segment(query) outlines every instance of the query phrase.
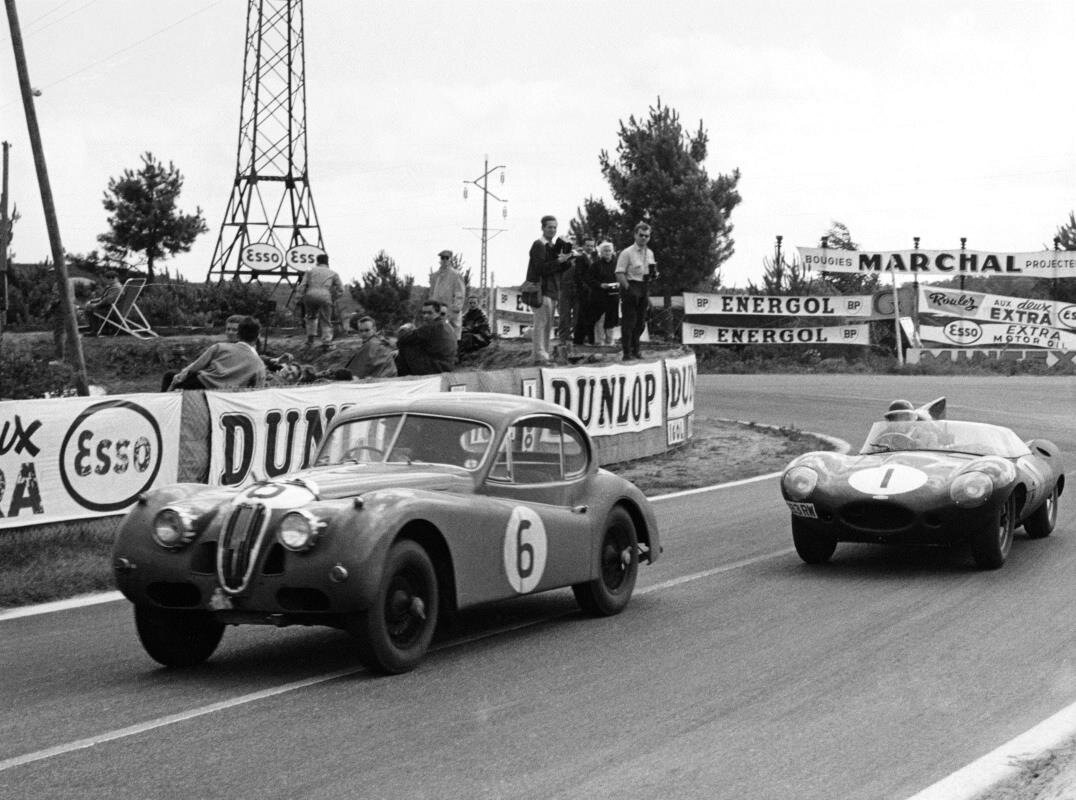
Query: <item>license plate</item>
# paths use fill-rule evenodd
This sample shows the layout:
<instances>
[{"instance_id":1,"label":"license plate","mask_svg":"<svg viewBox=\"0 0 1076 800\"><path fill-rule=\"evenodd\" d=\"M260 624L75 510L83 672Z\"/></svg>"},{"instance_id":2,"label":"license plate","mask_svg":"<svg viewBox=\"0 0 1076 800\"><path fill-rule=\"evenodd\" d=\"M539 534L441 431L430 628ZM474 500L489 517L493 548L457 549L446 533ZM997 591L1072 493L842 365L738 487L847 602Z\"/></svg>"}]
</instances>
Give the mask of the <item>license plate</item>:
<instances>
[{"instance_id":1,"label":"license plate","mask_svg":"<svg viewBox=\"0 0 1076 800\"><path fill-rule=\"evenodd\" d=\"M817 519L818 515L812 503L804 503L800 502L786 501L786 502L794 516Z\"/></svg>"},{"instance_id":2,"label":"license plate","mask_svg":"<svg viewBox=\"0 0 1076 800\"><path fill-rule=\"evenodd\" d=\"M214 591L210 598L209 603L210 608L217 611L224 610L229 610L234 608L232 598L224 593L222 589L218 587Z\"/></svg>"}]
</instances>

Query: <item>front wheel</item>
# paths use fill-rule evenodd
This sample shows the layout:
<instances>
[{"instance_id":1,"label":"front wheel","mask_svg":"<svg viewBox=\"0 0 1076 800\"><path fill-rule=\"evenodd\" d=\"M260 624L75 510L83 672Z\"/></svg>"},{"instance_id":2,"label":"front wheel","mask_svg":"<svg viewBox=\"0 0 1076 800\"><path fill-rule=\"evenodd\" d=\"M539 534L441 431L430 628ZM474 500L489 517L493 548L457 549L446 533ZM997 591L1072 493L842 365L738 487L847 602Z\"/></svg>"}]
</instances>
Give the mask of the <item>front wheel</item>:
<instances>
[{"instance_id":1,"label":"front wheel","mask_svg":"<svg viewBox=\"0 0 1076 800\"><path fill-rule=\"evenodd\" d=\"M573 585L572 589L577 602L583 611L593 616L610 616L620 613L629 603L636 581L639 562L636 530L630 515L621 506L613 509L605 523L599 554L599 576L593 580Z\"/></svg>"},{"instance_id":2,"label":"front wheel","mask_svg":"<svg viewBox=\"0 0 1076 800\"><path fill-rule=\"evenodd\" d=\"M347 629L359 638L359 657L370 670L396 675L414 669L425 656L437 624L439 612L438 586L435 570L425 549L412 540L400 540L389 550L375 601L369 610L355 615Z\"/></svg>"},{"instance_id":3,"label":"front wheel","mask_svg":"<svg viewBox=\"0 0 1076 800\"><path fill-rule=\"evenodd\" d=\"M833 554L836 548L837 542L835 537L825 534L818 533L808 528L801 522L794 517L791 522L794 547L798 555L807 564L819 564L827 562Z\"/></svg>"},{"instance_id":4,"label":"front wheel","mask_svg":"<svg viewBox=\"0 0 1076 800\"><path fill-rule=\"evenodd\" d=\"M223 635L224 625L216 621L209 613L201 611L179 611L158 609L149 606L135 605L135 619L138 636L145 650L154 660L167 667L181 668L194 666L207 660L215 650Z\"/></svg>"},{"instance_id":5,"label":"front wheel","mask_svg":"<svg viewBox=\"0 0 1076 800\"><path fill-rule=\"evenodd\" d=\"M1024 524L1025 531L1030 538L1034 539L1043 538L1050 535L1056 524L1059 494L1056 483L1050 493L1039 508L1028 517Z\"/></svg>"},{"instance_id":6,"label":"front wheel","mask_svg":"<svg viewBox=\"0 0 1076 800\"><path fill-rule=\"evenodd\" d=\"M1011 549L1015 522L1015 495L1011 495L997 509L991 521L973 534L971 542L973 559L981 569L996 569L1001 567L1007 558Z\"/></svg>"}]
</instances>

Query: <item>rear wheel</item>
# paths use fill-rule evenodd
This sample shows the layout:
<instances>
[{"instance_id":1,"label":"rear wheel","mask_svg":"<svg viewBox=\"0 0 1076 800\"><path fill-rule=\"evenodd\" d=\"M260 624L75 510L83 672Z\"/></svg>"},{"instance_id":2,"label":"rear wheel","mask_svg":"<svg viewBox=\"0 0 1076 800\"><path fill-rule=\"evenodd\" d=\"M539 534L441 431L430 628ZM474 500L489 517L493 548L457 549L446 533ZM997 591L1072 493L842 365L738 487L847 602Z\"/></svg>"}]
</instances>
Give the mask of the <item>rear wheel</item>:
<instances>
[{"instance_id":1,"label":"rear wheel","mask_svg":"<svg viewBox=\"0 0 1076 800\"><path fill-rule=\"evenodd\" d=\"M797 553L803 561L809 564L819 564L827 562L834 553L837 543L836 538L826 534L822 534L810 529L794 516L791 521L793 541Z\"/></svg>"},{"instance_id":2,"label":"rear wheel","mask_svg":"<svg viewBox=\"0 0 1076 800\"><path fill-rule=\"evenodd\" d=\"M594 616L610 616L621 612L630 600L636 581L639 562L636 530L630 515L621 506L612 510L605 523L599 555L599 576L593 580L571 586L576 600L584 612Z\"/></svg>"},{"instance_id":3,"label":"rear wheel","mask_svg":"<svg viewBox=\"0 0 1076 800\"><path fill-rule=\"evenodd\" d=\"M1059 494L1056 483L1042 504L1024 523L1024 527L1028 536L1033 539L1043 538L1050 535L1056 524Z\"/></svg>"},{"instance_id":4,"label":"rear wheel","mask_svg":"<svg viewBox=\"0 0 1076 800\"><path fill-rule=\"evenodd\" d=\"M209 613L201 611L179 611L158 609L149 606L135 605L135 619L138 636L146 652L156 661L167 667L189 667L202 663L212 655L222 638L224 625L216 621Z\"/></svg>"},{"instance_id":5,"label":"rear wheel","mask_svg":"<svg viewBox=\"0 0 1076 800\"><path fill-rule=\"evenodd\" d=\"M349 631L359 638L359 657L367 667L378 672L397 674L414 669L425 656L437 624L439 607L437 579L433 565L426 551L416 541L400 540L388 552L375 603L368 610L355 615L348 627Z\"/></svg>"},{"instance_id":6,"label":"rear wheel","mask_svg":"<svg viewBox=\"0 0 1076 800\"><path fill-rule=\"evenodd\" d=\"M1001 567L1007 558L1011 549L1015 522L1015 495L1011 495L998 508L989 523L973 534L971 542L973 559L981 569L996 569Z\"/></svg>"}]
</instances>

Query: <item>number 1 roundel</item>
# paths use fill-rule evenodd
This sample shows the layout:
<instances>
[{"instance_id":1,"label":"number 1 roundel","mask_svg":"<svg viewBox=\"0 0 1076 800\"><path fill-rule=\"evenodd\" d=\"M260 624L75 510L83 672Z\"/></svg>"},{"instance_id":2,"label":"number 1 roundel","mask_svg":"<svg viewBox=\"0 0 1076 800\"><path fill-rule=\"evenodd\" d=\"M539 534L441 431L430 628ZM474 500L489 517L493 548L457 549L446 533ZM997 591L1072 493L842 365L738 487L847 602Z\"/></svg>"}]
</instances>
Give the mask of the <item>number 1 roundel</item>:
<instances>
[{"instance_id":1,"label":"number 1 roundel","mask_svg":"<svg viewBox=\"0 0 1076 800\"><path fill-rule=\"evenodd\" d=\"M893 495L913 491L924 485L928 479L927 473L910 466L898 464L890 464L883 466L861 470L849 476L848 483L854 488L863 493L873 495Z\"/></svg>"},{"instance_id":2,"label":"number 1 roundel","mask_svg":"<svg viewBox=\"0 0 1076 800\"><path fill-rule=\"evenodd\" d=\"M522 594L532 591L536 588L542 577L547 557L547 536L541 519L533 510L518 505L513 510L506 526L503 549L503 561L506 575L509 583L515 591Z\"/></svg>"}]
</instances>

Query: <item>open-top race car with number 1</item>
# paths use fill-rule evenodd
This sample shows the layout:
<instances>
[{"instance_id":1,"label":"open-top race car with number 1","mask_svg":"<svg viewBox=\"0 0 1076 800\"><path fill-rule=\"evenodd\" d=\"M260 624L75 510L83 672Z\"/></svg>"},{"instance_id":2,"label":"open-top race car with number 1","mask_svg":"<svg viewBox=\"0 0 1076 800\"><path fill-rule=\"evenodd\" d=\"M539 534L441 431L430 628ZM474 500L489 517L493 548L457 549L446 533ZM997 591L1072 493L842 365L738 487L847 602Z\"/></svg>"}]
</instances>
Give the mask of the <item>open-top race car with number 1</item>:
<instances>
[{"instance_id":1,"label":"open-top race car with number 1","mask_svg":"<svg viewBox=\"0 0 1076 800\"><path fill-rule=\"evenodd\" d=\"M359 658L374 670L392 673L413 669L425 655L439 618L455 609L570 585L580 606L591 615L616 615L630 602L640 562L653 562L661 552L653 510L637 487L597 466L591 442L579 420L559 405L504 394L440 393L346 410L333 419L309 468L244 488L178 484L147 492L126 516L114 548L113 565L117 585L133 604L138 635L150 656L166 666L192 666L210 657L228 624L330 625L356 634Z\"/></svg>"},{"instance_id":2,"label":"open-top race car with number 1","mask_svg":"<svg viewBox=\"0 0 1076 800\"><path fill-rule=\"evenodd\" d=\"M1053 531L1065 479L1059 448L1047 439L1021 440L1011 429L997 425L945 419L944 397L916 409L907 400L894 401L882 420L873 424L858 455L816 451L796 457L787 467L780 481L784 498L790 510L794 545L802 560L814 564L829 560L838 542L946 546L967 543L978 567L998 569L1009 556L1015 529L1022 525L1029 538L1044 538Z\"/></svg>"}]
</instances>

